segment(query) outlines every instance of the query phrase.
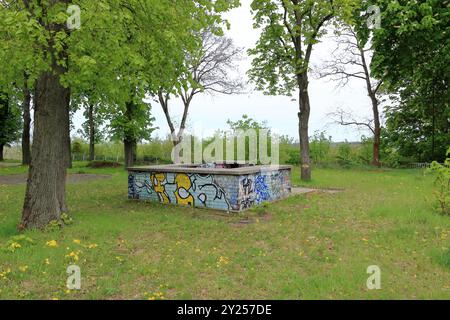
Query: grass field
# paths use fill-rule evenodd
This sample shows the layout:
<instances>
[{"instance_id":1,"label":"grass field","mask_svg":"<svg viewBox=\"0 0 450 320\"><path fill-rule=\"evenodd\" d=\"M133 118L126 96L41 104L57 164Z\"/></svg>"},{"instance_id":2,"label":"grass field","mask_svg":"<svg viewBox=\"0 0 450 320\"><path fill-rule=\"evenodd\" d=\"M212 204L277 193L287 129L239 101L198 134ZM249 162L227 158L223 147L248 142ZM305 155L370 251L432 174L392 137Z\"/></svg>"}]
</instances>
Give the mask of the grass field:
<instances>
[{"instance_id":1,"label":"grass field","mask_svg":"<svg viewBox=\"0 0 450 320\"><path fill-rule=\"evenodd\" d=\"M71 172L111 174L111 179L68 185L68 197L73 223L60 230L26 232L19 237L15 227L19 221L25 185L0 185L0 298L51 299L375 299L450 299L450 218L433 214L431 199L433 179L418 170L356 170L318 169L314 171L314 180L306 186L342 188L346 191L336 194L317 193L297 196L241 215L228 216L214 211L127 201L127 173L120 169L89 169L77 162ZM66 291L66 267L75 263L82 268L82 290ZM382 290L367 290L367 268L370 264L381 267ZM26 167L0 167L0 175L25 173ZM294 173L294 184L300 185L297 169Z\"/></svg>"}]
</instances>

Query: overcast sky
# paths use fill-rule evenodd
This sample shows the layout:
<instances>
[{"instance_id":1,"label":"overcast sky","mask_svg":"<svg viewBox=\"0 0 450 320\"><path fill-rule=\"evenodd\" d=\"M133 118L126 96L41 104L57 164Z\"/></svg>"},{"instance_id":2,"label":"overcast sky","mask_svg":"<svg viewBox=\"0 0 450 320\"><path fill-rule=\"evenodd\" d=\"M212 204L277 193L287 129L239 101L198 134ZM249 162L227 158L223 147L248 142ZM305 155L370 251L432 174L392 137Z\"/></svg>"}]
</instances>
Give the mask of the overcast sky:
<instances>
[{"instance_id":1,"label":"overcast sky","mask_svg":"<svg viewBox=\"0 0 450 320\"><path fill-rule=\"evenodd\" d=\"M188 126L202 127L205 135L220 129L228 129L226 121L240 119L242 115L246 114L259 121L267 121L269 126L281 134L285 134L298 139L298 102L288 97L278 96L267 96L255 91L250 84L249 94L235 96L219 95L212 96L201 94L194 97L189 114ZM369 99L365 90L364 82L357 80L351 81L346 88L337 88L335 83L325 80L317 80L310 77L310 85L309 89L311 104L310 135L317 131L326 131L327 136L332 136L333 141L342 141L346 139L350 141L358 141L363 134L368 135L368 132L360 131L353 127L343 127L332 124L332 120L327 114L340 107L350 110L362 117L370 116L371 111ZM242 6L229 12L226 16L231 24L231 29L225 34L232 38L237 46L242 47L246 50L254 46L258 38L258 31L252 28L252 18L250 10L251 0L241 0ZM321 62L325 60L335 47L335 43L330 34L314 47L312 65L320 66ZM156 118L155 125L160 128L153 135L165 136L169 129L160 106L154 102L152 109L152 115ZM175 120L180 120L182 112L182 105L174 99L171 103L171 112ZM239 70L244 77L251 63L251 58L247 56L245 51L244 59L241 63ZM84 120L81 111L75 115L74 122L76 129L80 128L81 124Z\"/></svg>"}]
</instances>

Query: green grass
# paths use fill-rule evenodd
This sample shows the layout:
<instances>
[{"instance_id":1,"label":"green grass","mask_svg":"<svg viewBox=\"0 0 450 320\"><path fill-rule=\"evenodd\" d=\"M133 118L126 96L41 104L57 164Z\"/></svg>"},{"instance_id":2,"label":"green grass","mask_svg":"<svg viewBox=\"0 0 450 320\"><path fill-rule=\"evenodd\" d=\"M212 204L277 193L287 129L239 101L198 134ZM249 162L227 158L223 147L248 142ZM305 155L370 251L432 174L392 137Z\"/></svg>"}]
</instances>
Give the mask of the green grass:
<instances>
[{"instance_id":1,"label":"green grass","mask_svg":"<svg viewBox=\"0 0 450 320\"><path fill-rule=\"evenodd\" d=\"M314 180L308 186L346 189L343 193L299 195L241 215L228 216L214 211L127 201L127 172L119 169L88 169L77 163L71 172L112 174L112 179L68 185L68 198L74 223L61 230L24 233L33 243L18 239L22 246L13 252L4 249L17 233L16 226L19 221L25 185L0 186L0 274L9 268L11 272L0 278L0 298L51 299L143 299L161 296L165 299L411 299L450 299L450 257L449 250L450 218L432 213L431 195L433 180L418 170L352 170L320 169L314 170ZM66 292L66 268L74 262L82 268L82 290ZM382 273L382 290L369 291L366 286L368 265L379 265ZM26 167L0 168L0 175L26 172ZM50 247L45 243L55 239L59 247ZM78 252L78 262L65 255ZM298 171L294 170L294 184L299 185ZM99 247L89 248L93 243Z\"/></svg>"}]
</instances>

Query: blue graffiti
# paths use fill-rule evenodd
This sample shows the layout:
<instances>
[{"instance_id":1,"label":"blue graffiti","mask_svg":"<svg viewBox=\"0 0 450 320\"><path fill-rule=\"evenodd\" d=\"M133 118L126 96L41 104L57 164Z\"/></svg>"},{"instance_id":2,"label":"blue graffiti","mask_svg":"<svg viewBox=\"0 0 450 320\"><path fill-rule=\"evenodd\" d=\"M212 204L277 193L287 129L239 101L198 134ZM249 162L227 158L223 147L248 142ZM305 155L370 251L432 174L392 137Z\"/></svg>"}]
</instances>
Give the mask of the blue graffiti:
<instances>
[{"instance_id":1,"label":"blue graffiti","mask_svg":"<svg viewBox=\"0 0 450 320\"><path fill-rule=\"evenodd\" d=\"M139 195L136 193L135 184L135 179L134 175L130 174L128 177L128 191L129 199L139 199Z\"/></svg>"},{"instance_id":2,"label":"blue graffiti","mask_svg":"<svg viewBox=\"0 0 450 320\"><path fill-rule=\"evenodd\" d=\"M254 187L256 195L256 203L262 203L263 201L267 201L271 199L269 187L266 182L266 175L260 175L256 177L255 182L255 187Z\"/></svg>"}]
</instances>

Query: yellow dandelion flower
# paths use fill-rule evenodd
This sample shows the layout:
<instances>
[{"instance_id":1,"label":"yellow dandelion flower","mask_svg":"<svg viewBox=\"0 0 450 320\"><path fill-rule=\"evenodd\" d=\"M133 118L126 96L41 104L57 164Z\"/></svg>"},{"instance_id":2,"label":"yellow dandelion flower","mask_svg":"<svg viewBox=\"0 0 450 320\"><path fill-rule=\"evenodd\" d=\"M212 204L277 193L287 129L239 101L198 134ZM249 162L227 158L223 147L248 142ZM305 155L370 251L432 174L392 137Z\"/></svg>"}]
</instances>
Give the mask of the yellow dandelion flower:
<instances>
[{"instance_id":1,"label":"yellow dandelion flower","mask_svg":"<svg viewBox=\"0 0 450 320\"><path fill-rule=\"evenodd\" d=\"M229 259L227 257L221 256L220 256L217 263L217 267L221 267L220 266L229 264Z\"/></svg>"},{"instance_id":2,"label":"yellow dandelion flower","mask_svg":"<svg viewBox=\"0 0 450 320\"><path fill-rule=\"evenodd\" d=\"M20 266L19 269L21 272L26 272L28 270L28 266L24 265L26 266Z\"/></svg>"},{"instance_id":3,"label":"yellow dandelion flower","mask_svg":"<svg viewBox=\"0 0 450 320\"><path fill-rule=\"evenodd\" d=\"M15 252L15 250L22 247L21 244L20 244L16 242L12 242L9 246L10 247L8 247L10 251Z\"/></svg>"},{"instance_id":4,"label":"yellow dandelion flower","mask_svg":"<svg viewBox=\"0 0 450 320\"><path fill-rule=\"evenodd\" d=\"M89 244L88 247L90 249L94 249L98 247L98 245L94 243L95 244Z\"/></svg>"},{"instance_id":5,"label":"yellow dandelion flower","mask_svg":"<svg viewBox=\"0 0 450 320\"><path fill-rule=\"evenodd\" d=\"M75 239L74 238L73 243L77 244L81 244L81 240L77 239Z\"/></svg>"},{"instance_id":6,"label":"yellow dandelion flower","mask_svg":"<svg viewBox=\"0 0 450 320\"><path fill-rule=\"evenodd\" d=\"M49 247L57 247L58 245L58 244L56 240L51 240L47 242L46 241L46 245Z\"/></svg>"},{"instance_id":7,"label":"yellow dandelion flower","mask_svg":"<svg viewBox=\"0 0 450 320\"><path fill-rule=\"evenodd\" d=\"M74 251L71 252L67 255L64 257L69 258L70 258L74 260L74 261L78 261L79 259L79 252L72 252Z\"/></svg>"},{"instance_id":8,"label":"yellow dandelion flower","mask_svg":"<svg viewBox=\"0 0 450 320\"><path fill-rule=\"evenodd\" d=\"M6 271L0 272L0 280L2 279L6 279L8 274L11 272L11 269L7 268L9 269L4 270Z\"/></svg>"}]
</instances>

